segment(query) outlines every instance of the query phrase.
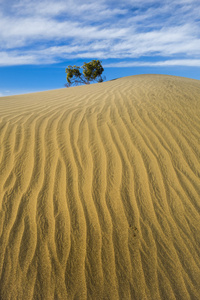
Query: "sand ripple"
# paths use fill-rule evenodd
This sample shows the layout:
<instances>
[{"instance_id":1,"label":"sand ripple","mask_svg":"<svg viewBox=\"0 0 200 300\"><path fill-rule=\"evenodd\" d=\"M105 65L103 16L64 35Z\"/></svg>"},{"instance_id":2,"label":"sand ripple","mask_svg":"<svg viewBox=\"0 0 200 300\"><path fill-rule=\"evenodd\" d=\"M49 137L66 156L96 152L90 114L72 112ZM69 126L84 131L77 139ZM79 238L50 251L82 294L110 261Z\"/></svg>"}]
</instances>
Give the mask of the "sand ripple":
<instances>
[{"instance_id":1,"label":"sand ripple","mask_svg":"<svg viewBox=\"0 0 200 300\"><path fill-rule=\"evenodd\" d=\"M200 299L200 81L170 76L143 75L124 78L100 84L10 97L0 98L0 299L136 299Z\"/></svg>"}]
</instances>

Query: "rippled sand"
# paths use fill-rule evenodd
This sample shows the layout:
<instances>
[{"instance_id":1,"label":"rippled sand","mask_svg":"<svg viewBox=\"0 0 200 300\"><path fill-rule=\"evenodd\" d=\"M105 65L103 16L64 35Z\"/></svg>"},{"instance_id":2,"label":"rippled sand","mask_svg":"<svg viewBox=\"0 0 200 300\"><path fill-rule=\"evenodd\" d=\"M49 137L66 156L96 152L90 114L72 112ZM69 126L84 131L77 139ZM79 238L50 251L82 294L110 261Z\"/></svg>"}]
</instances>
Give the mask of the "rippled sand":
<instances>
[{"instance_id":1,"label":"rippled sand","mask_svg":"<svg viewBox=\"0 0 200 300\"><path fill-rule=\"evenodd\" d=\"M163 299L200 299L200 81L191 79L160 75L141 75L127 77L104 83L38 93L0 98L0 299L42 299L114 299L158 300Z\"/></svg>"}]
</instances>

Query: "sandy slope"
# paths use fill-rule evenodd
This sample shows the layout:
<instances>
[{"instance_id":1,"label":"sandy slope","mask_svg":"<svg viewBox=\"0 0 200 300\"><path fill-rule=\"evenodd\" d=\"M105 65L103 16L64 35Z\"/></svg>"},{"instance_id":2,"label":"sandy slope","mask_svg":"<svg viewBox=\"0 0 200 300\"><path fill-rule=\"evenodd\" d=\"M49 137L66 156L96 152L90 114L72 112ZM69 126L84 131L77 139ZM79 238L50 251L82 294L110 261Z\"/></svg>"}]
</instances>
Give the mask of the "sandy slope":
<instances>
[{"instance_id":1,"label":"sandy slope","mask_svg":"<svg viewBox=\"0 0 200 300\"><path fill-rule=\"evenodd\" d=\"M142 75L124 78L100 84L10 97L0 98L0 299L81 299L154 299L200 299L200 81L170 76Z\"/></svg>"}]
</instances>

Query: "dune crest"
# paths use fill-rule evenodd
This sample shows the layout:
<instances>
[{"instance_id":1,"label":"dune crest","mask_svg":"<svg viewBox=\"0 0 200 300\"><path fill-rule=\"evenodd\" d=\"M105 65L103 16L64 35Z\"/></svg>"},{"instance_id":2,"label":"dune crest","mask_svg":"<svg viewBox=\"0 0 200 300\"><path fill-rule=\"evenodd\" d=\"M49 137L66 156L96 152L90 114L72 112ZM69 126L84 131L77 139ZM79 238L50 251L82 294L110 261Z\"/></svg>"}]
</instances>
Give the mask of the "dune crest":
<instances>
[{"instance_id":1,"label":"dune crest","mask_svg":"<svg viewBox=\"0 0 200 300\"><path fill-rule=\"evenodd\" d=\"M104 83L38 93L0 98L0 299L130 299L200 299L200 81L184 78L161 75L142 75L127 77Z\"/></svg>"}]
</instances>

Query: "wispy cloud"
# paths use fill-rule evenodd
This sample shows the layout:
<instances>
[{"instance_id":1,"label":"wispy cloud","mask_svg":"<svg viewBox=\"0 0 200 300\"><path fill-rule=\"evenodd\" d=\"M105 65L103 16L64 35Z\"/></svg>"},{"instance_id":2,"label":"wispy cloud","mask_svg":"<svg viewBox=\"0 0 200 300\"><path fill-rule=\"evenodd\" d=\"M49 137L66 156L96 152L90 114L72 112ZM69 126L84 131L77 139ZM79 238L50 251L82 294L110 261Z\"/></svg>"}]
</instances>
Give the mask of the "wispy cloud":
<instances>
[{"instance_id":1,"label":"wispy cloud","mask_svg":"<svg viewBox=\"0 0 200 300\"><path fill-rule=\"evenodd\" d=\"M123 1L103 0L96 2L89 0L83 2L79 0L50 0L38 1L24 0L18 1L10 0L8 5L7 0L1 0L0 23L0 66L15 65L55 63L74 58L94 58L107 59L111 58L126 59L139 59L145 57L162 57L162 63L170 64L173 60L182 64L191 63L200 59L200 21L199 17L200 5L199 0L167 0L163 2L156 0L127 0Z\"/></svg>"},{"instance_id":2,"label":"wispy cloud","mask_svg":"<svg viewBox=\"0 0 200 300\"><path fill-rule=\"evenodd\" d=\"M117 67L115 68L124 67L142 67L146 66L150 67L169 66L187 66L196 67L200 67L200 59L179 59L181 60L175 59L171 59L173 60L166 60L154 62L145 61L147 62L142 61L136 62L138 61L132 62L126 62L110 63L105 65L105 67Z\"/></svg>"}]
</instances>

